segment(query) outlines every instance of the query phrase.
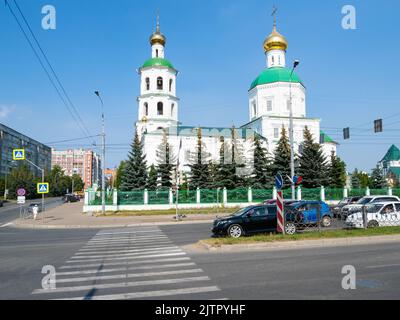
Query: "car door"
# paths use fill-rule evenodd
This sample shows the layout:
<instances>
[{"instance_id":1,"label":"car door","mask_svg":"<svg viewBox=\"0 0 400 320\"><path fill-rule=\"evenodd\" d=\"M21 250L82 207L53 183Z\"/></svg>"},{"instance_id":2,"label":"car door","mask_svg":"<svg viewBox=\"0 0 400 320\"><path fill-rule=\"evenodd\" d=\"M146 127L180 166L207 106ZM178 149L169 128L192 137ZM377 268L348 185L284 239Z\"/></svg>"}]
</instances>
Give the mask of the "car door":
<instances>
[{"instance_id":1,"label":"car door","mask_svg":"<svg viewBox=\"0 0 400 320\"><path fill-rule=\"evenodd\" d=\"M400 225L400 204L398 203L396 203L395 206L395 212L393 214L393 222L392 220L393 225L398 226Z\"/></svg>"},{"instance_id":2,"label":"car door","mask_svg":"<svg viewBox=\"0 0 400 320\"><path fill-rule=\"evenodd\" d=\"M393 204L387 204L381 209L380 214L378 217L378 222L380 226L391 226L391 221L393 217L394 211L394 209Z\"/></svg>"},{"instance_id":3,"label":"car door","mask_svg":"<svg viewBox=\"0 0 400 320\"><path fill-rule=\"evenodd\" d=\"M304 223L316 223L317 221L317 209L319 208L319 204L317 203L310 203L306 205L304 213Z\"/></svg>"},{"instance_id":4,"label":"car door","mask_svg":"<svg viewBox=\"0 0 400 320\"><path fill-rule=\"evenodd\" d=\"M268 206L266 209L267 216L266 223L266 227L267 227L266 231L276 231L277 229L277 207L275 206Z\"/></svg>"}]
</instances>

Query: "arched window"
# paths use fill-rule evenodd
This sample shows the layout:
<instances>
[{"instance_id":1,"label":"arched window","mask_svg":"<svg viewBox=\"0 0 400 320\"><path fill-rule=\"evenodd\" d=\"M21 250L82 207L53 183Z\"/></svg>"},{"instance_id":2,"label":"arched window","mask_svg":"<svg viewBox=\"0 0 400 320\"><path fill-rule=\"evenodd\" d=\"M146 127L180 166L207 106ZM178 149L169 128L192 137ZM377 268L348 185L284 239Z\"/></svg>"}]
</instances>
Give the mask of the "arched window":
<instances>
[{"instance_id":1,"label":"arched window","mask_svg":"<svg viewBox=\"0 0 400 320\"><path fill-rule=\"evenodd\" d=\"M252 104L253 108L253 117L256 117L257 113L256 106L256 104L254 100Z\"/></svg>"},{"instance_id":2,"label":"arched window","mask_svg":"<svg viewBox=\"0 0 400 320\"><path fill-rule=\"evenodd\" d=\"M173 81L171 78L169 81L169 91L171 92L172 91L172 87Z\"/></svg>"},{"instance_id":3,"label":"arched window","mask_svg":"<svg viewBox=\"0 0 400 320\"><path fill-rule=\"evenodd\" d=\"M163 79L162 77L158 77L157 80L157 88L158 90L162 90L163 88Z\"/></svg>"},{"instance_id":4,"label":"arched window","mask_svg":"<svg viewBox=\"0 0 400 320\"><path fill-rule=\"evenodd\" d=\"M148 116L148 110L149 112L148 107L148 103L146 103L148 102L144 103L144 115L147 116Z\"/></svg>"},{"instance_id":5,"label":"arched window","mask_svg":"<svg viewBox=\"0 0 400 320\"><path fill-rule=\"evenodd\" d=\"M174 111L175 105L173 102L171 105L171 117L175 116L174 115Z\"/></svg>"},{"instance_id":6,"label":"arched window","mask_svg":"<svg viewBox=\"0 0 400 320\"><path fill-rule=\"evenodd\" d=\"M145 79L146 85L146 90L150 90L150 79L148 78Z\"/></svg>"},{"instance_id":7,"label":"arched window","mask_svg":"<svg viewBox=\"0 0 400 320\"><path fill-rule=\"evenodd\" d=\"M272 63L273 66L274 64L274 56L271 57Z\"/></svg>"},{"instance_id":8,"label":"arched window","mask_svg":"<svg viewBox=\"0 0 400 320\"><path fill-rule=\"evenodd\" d=\"M159 56L159 52L157 48L156 50L156 56L158 59Z\"/></svg>"},{"instance_id":9,"label":"arched window","mask_svg":"<svg viewBox=\"0 0 400 320\"><path fill-rule=\"evenodd\" d=\"M158 102L157 107L157 114L159 115L163 115L163 104L162 102Z\"/></svg>"}]
</instances>

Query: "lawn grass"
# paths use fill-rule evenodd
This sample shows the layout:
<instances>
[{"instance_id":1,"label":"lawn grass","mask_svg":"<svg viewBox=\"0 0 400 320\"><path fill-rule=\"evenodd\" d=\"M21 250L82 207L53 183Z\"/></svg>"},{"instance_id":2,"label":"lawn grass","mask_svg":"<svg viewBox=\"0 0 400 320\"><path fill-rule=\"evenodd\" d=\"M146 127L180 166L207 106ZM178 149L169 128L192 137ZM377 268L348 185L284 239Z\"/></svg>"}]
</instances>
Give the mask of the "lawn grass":
<instances>
[{"instance_id":1,"label":"lawn grass","mask_svg":"<svg viewBox=\"0 0 400 320\"><path fill-rule=\"evenodd\" d=\"M298 233L293 235L271 234L263 234L246 237L242 237L238 239L227 237L207 239L202 241L212 246L217 247L223 245L248 244L253 243L286 241L309 240L320 239L353 237L372 236L387 235L400 234L400 227L382 227L366 229L344 229L332 230L309 232Z\"/></svg>"},{"instance_id":2,"label":"lawn grass","mask_svg":"<svg viewBox=\"0 0 400 320\"><path fill-rule=\"evenodd\" d=\"M103 217L119 217L124 216L122 217L133 216L146 216L169 215L176 215L176 209L170 209L168 210L144 210L130 211L126 211L106 212L106 215L104 216L100 214L96 214L96 216ZM218 208L218 210L215 208L203 208L199 209L179 209L178 213L183 215L200 214L209 214L211 217L216 215L221 216L230 214L238 210L240 208Z\"/></svg>"}]
</instances>

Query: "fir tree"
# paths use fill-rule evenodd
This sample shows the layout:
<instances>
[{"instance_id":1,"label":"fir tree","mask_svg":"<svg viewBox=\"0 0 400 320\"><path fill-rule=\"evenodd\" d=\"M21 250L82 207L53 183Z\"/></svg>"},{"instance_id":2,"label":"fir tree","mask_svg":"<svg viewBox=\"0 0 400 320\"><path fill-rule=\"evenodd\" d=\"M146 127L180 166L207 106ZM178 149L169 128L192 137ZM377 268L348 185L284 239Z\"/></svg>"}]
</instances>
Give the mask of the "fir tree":
<instances>
[{"instance_id":1,"label":"fir tree","mask_svg":"<svg viewBox=\"0 0 400 320\"><path fill-rule=\"evenodd\" d=\"M311 133L307 126L306 126L304 130L304 140L303 145L302 152L299 158L299 170L298 168L299 175L303 177L302 185L307 188L314 188L328 184L326 159L324 155L320 144L315 142Z\"/></svg>"},{"instance_id":2,"label":"fir tree","mask_svg":"<svg viewBox=\"0 0 400 320\"><path fill-rule=\"evenodd\" d=\"M253 156L254 161L253 166L254 168L252 178L252 183L253 187L260 188L270 188L272 184L271 164L267 154L267 150L263 146L258 135L254 139L254 158Z\"/></svg>"},{"instance_id":3,"label":"fir tree","mask_svg":"<svg viewBox=\"0 0 400 320\"><path fill-rule=\"evenodd\" d=\"M344 162L338 157L336 155L334 151L332 151L331 156L331 160L329 166L328 165L329 186L333 188L343 188L346 184L346 166Z\"/></svg>"},{"instance_id":4,"label":"fir tree","mask_svg":"<svg viewBox=\"0 0 400 320\"><path fill-rule=\"evenodd\" d=\"M236 186L236 177L235 179L236 172L234 164L232 162L232 158L229 146L223 137L221 137L220 159L218 167L217 182L218 180L217 187L223 188L224 187L228 189L234 189Z\"/></svg>"},{"instance_id":5,"label":"fir tree","mask_svg":"<svg viewBox=\"0 0 400 320\"><path fill-rule=\"evenodd\" d=\"M157 189L158 177L158 173L154 165L153 164L150 168L148 176L148 180L147 185L148 190L152 190L152 191Z\"/></svg>"},{"instance_id":6,"label":"fir tree","mask_svg":"<svg viewBox=\"0 0 400 320\"><path fill-rule=\"evenodd\" d=\"M377 165L373 170L371 176L371 187L374 189L381 189L386 187L387 185L386 181L383 175L383 173L379 166Z\"/></svg>"},{"instance_id":7,"label":"fir tree","mask_svg":"<svg viewBox=\"0 0 400 320\"><path fill-rule=\"evenodd\" d=\"M131 191L137 189L145 189L147 182L147 169L145 157L143 153L143 145L139 138L138 134L136 133L133 141L129 155L125 167L122 179L121 188L122 191Z\"/></svg>"},{"instance_id":8,"label":"fir tree","mask_svg":"<svg viewBox=\"0 0 400 320\"><path fill-rule=\"evenodd\" d=\"M173 155L173 151L168 141L168 134L164 131L162 143L159 146L156 152L157 156L157 169L160 180L161 187L168 188L172 187L172 178L174 167L175 158Z\"/></svg>"},{"instance_id":9,"label":"fir tree","mask_svg":"<svg viewBox=\"0 0 400 320\"><path fill-rule=\"evenodd\" d=\"M356 168L351 175L351 183L352 189L359 189L361 187L359 173L357 168Z\"/></svg>"},{"instance_id":10,"label":"fir tree","mask_svg":"<svg viewBox=\"0 0 400 320\"><path fill-rule=\"evenodd\" d=\"M290 161L290 146L286 130L284 126L282 126L281 135L274 152L274 159L272 165L272 175L275 176L279 172L282 176L285 180L287 176L291 176Z\"/></svg>"},{"instance_id":11,"label":"fir tree","mask_svg":"<svg viewBox=\"0 0 400 320\"><path fill-rule=\"evenodd\" d=\"M120 164L117 169L116 174L115 184L115 188L120 189L121 185L122 185L123 177L126 165L126 161L121 161Z\"/></svg>"},{"instance_id":12,"label":"fir tree","mask_svg":"<svg viewBox=\"0 0 400 320\"><path fill-rule=\"evenodd\" d=\"M201 128L197 128L197 143L195 153L189 154L190 162L189 166L191 170L190 179L190 185L194 188L207 188L209 185L209 177L210 179L209 171L209 167L208 163L210 155L206 150L206 146L202 140L202 133Z\"/></svg>"}]
</instances>

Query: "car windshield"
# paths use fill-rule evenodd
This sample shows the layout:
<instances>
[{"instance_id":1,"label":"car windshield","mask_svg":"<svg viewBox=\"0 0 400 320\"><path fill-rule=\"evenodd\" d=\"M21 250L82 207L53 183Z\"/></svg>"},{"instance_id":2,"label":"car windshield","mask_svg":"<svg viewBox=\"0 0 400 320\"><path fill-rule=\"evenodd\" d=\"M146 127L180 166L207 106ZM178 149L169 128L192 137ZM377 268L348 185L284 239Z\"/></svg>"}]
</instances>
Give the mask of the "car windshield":
<instances>
[{"instance_id":1,"label":"car windshield","mask_svg":"<svg viewBox=\"0 0 400 320\"><path fill-rule=\"evenodd\" d=\"M346 204L347 204L349 199L347 198L344 199L339 202L339 205Z\"/></svg>"},{"instance_id":2,"label":"car windshield","mask_svg":"<svg viewBox=\"0 0 400 320\"><path fill-rule=\"evenodd\" d=\"M232 214L230 215L233 216L239 216L246 212L249 208L244 208L240 209Z\"/></svg>"},{"instance_id":3,"label":"car windshield","mask_svg":"<svg viewBox=\"0 0 400 320\"><path fill-rule=\"evenodd\" d=\"M373 199L370 197L364 197L357 201L357 204L363 204L363 205L368 203Z\"/></svg>"},{"instance_id":4,"label":"car windshield","mask_svg":"<svg viewBox=\"0 0 400 320\"><path fill-rule=\"evenodd\" d=\"M369 213L375 213L379 212L379 211L383 206L383 204L374 204L366 206L366 211Z\"/></svg>"}]
</instances>

